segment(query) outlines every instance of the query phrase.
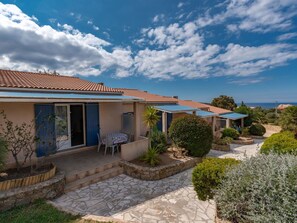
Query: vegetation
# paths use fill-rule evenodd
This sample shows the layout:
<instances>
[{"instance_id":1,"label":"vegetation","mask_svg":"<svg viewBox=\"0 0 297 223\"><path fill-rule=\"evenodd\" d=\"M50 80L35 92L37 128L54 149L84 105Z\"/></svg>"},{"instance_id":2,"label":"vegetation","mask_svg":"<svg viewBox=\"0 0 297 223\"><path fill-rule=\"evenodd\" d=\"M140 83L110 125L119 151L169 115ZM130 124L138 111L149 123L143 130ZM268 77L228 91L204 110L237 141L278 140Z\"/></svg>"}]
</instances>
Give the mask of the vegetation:
<instances>
[{"instance_id":1,"label":"vegetation","mask_svg":"<svg viewBox=\"0 0 297 223\"><path fill-rule=\"evenodd\" d=\"M297 133L297 106L291 106L289 107L288 107L281 113L279 122L283 130L288 131L296 131Z\"/></svg>"},{"instance_id":2,"label":"vegetation","mask_svg":"<svg viewBox=\"0 0 297 223\"><path fill-rule=\"evenodd\" d=\"M224 95L220 95L219 97L213 99L211 103L211 105L225 109L231 110L233 111L237 106L237 105L234 100L233 97L228 96Z\"/></svg>"},{"instance_id":3,"label":"vegetation","mask_svg":"<svg viewBox=\"0 0 297 223\"><path fill-rule=\"evenodd\" d=\"M0 171L4 169L5 165L6 157L8 152L7 148L7 144L5 140L2 138L0 138Z\"/></svg>"},{"instance_id":4,"label":"vegetation","mask_svg":"<svg viewBox=\"0 0 297 223\"><path fill-rule=\"evenodd\" d=\"M268 123L274 124L278 124L278 120L279 116L275 111L270 111L272 112L267 112L265 116L265 121Z\"/></svg>"},{"instance_id":5,"label":"vegetation","mask_svg":"<svg viewBox=\"0 0 297 223\"><path fill-rule=\"evenodd\" d=\"M210 125L204 120L194 115L188 115L183 117L176 119L171 123L169 130L169 136L177 147L183 148L188 150L189 154L193 156L201 157L207 154L210 150L212 146L213 136L212 129Z\"/></svg>"},{"instance_id":6,"label":"vegetation","mask_svg":"<svg viewBox=\"0 0 297 223\"><path fill-rule=\"evenodd\" d=\"M260 152L264 154L268 154L272 152L274 153L281 154L290 154L297 155L297 140L294 133L289 131L286 131L274 134L265 140L264 143L261 148Z\"/></svg>"},{"instance_id":7,"label":"vegetation","mask_svg":"<svg viewBox=\"0 0 297 223\"><path fill-rule=\"evenodd\" d=\"M202 200L212 199L214 194L214 189L216 189L221 182L221 181L224 177L226 169L230 168L230 167L239 163L240 162L236 160L231 158L220 159L222 158L207 158L203 160L203 162L198 164L194 169L192 175L192 180L194 187L199 199Z\"/></svg>"},{"instance_id":8,"label":"vegetation","mask_svg":"<svg viewBox=\"0 0 297 223\"><path fill-rule=\"evenodd\" d=\"M242 129L241 134L242 137L246 137L250 136L250 132L249 128L246 127Z\"/></svg>"},{"instance_id":9,"label":"vegetation","mask_svg":"<svg viewBox=\"0 0 297 223\"><path fill-rule=\"evenodd\" d=\"M151 140L152 128L156 125L160 118L157 111L154 107L150 106L148 106L145 111L144 116L144 121L147 126L149 129L149 148L151 148Z\"/></svg>"},{"instance_id":10,"label":"vegetation","mask_svg":"<svg viewBox=\"0 0 297 223\"><path fill-rule=\"evenodd\" d=\"M28 123L16 124L9 120L3 111L0 114L2 116L3 124L0 125L0 136L7 144L8 151L10 151L15 161L15 164L18 172L27 163L28 159L31 167L31 171L33 170L32 157L35 152L35 144L38 140L35 135L33 129L34 131L34 121ZM24 160L20 161L20 156L21 154Z\"/></svg>"},{"instance_id":11,"label":"vegetation","mask_svg":"<svg viewBox=\"0 0 297 223\"><path fill-rule=\"evenodd\" d=\"M228 137L232 138L233 139L238 139L240 134L239 133L238 131L233 128L225 128L222 132L222 136L223 138Z\"/></svg>"},{"instance_id":12,"label":"vegetation","mask_svg":"<svg viewBox=\"0 0 297 223\"><path fill-rule=\"evenodd\" d=\"M259 136L263 136L266 132L266 130L264 126L260 124L254 124L250 126L249 131L251 135Z\"/></svg>"},{"instance_id":13,"label":"vegetation","mask_svg":"<svg viewBox=\"0 0 297 223\"><path fill-rule=\"evenodd\" d=\"M296 222L297 198L296 188L297 182L297 160L296 156L288 155L281 156L274 154L262 155L256 156L242 162L228 171L222 181L215 193L215 200L217 204L219 217L234 222L239 222L248 223L252 222L256 223L271 222Z\"/></svg>"},{"instance_id":14,"label":"vegetation","mask_svg":"<svg viewBox=\"0 0 297 223\"><path fill-rule=\"evenodd\" d=\"M167 146L167 141L166 136L163 132L159 131L155 126L152 131L151 138L151 145L152 147L157 149L159 153L163 153L166 152Z\"/></svg>"},{"instance_id":15,"label":"vegetation","mask_svg":"<svg viewBox=\"0 0 297 223\"><path fill-rule=\"evenodd\" d=\"M229 137L226 137L222 138L214 138L214 139L213 143L219 145L228 145L232 143L233 139L234 138Z\"/></svg>"},{"instance_id":16,"label":"vegetation","mask_svg":"<svg viewBox=\"0 0 297 223\"><path fill-rule=\"evenodd\" d=\"M244 119L244 125L245 127L250 126L253 122L253 110L249 107L247 106L242 102L240 106L235 109L234 111L241 114L245 114L249 116L245 118Z\"/></svg>"},{"instance_id":17,"label":"vegetation","mask_svg":"<svg viewBox=\"0 0 297 223\"><path fill-rule=\"evenodd\" d=\"M157 148L152 148L154 147L148 149L148 150L140 159L151 166L155 166L159 164L160 162L160 160L158 150Z\"/></svg>"}]
</instances>

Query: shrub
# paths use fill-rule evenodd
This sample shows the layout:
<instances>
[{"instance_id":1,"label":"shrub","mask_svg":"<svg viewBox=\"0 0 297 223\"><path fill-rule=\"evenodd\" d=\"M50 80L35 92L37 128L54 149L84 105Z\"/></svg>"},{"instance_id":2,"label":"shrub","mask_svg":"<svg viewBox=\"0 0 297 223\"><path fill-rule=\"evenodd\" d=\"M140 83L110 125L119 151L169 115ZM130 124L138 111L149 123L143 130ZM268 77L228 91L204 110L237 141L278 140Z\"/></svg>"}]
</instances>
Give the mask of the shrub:
<instances>
[{"instance_id":1,"label":"shrub","mask_svg":"<svg viewBox=\"0 0 297 223\"><path fill-rule=\"evenodd\" d=\"M289 106L291 107L287 107L281 114L280 117L279 122L283 130L288 131L297 131L297 106Z\"/></svg>"},{"instance_id":2,"label":"shrub","mask_svg":"<svg viewBox=\"0 0 297 223\"><path fill-rule=\"evenodd\" d=\"M160 163L159 152L158 154L158 149L154 148L149 148L148 150L140 159L151 166L155 166L159 164Z\"/></svg>"},{"instance_id":3,"label":"shrub","mask_svg":"<svg viewBox=\"0 0 297 223\"><path fill-rule=\"evenodd\" d=\"M189 115L173 120L169 129L169 136L177 147L185 148L188 151L190 155L194 156L201 157L207 154L210 150L212 146L213 136L212 129L210 125L204 120L194 115Z\"/></svg>"},{"instance_id":4,"label":"shrub","mask_svg":"<svg viewBox=\"0 0 297 223\"><path fill-rule=\"evenodd\" d=\"M159 153L163 153L166 152L167 146L167 141L166 136L163 132L159 131L158 130L157 128L153 128L153 130L151 136L151 145L152 147L157 149Z\"/></svg>"},{"instance_id":5,"label":"shrub","mask_svg":"<svg viewBox=\"0 0 297 223\"><path fill-rule=\"evenodd\" d=\"M251 127L249 129L250 134L252 135L259 136L263 136L266 132L266 130L264 126L260 124L253 124L255 125L251 125Z\"/></svg>"},{"instance_id":6,"label":"shrub","mask_svg":"<svg viewBox=\"0 0 297 223\"><path fill-rule=\"evenodd\" d=\"M246 137L250 136L250 133L249 128L246 127L242 129L242 131L241 136Z\"/></svg>"},{"instance_id":7,"label":"shrub","mask_svg":"<svg viewBox=\"0 0 297 223\"><path fill-rule=\"evenodd\" d=\"M222 131L222 135L223 139L225 137L229 137L233 139L238 139L240 134L239 133L238 131L232 128L226 128Z\"/></svg>"},{"instance_id":8,"label":"shrub","mask_svg":"<svg viewBox=\"0 0 297 223\"><path fill-rule=\"evenodd\" d=\"M7 145L6 141L2 138L0 136L0 171L4 169L6 158L8 152Z\"/></svg>"},{"instance_id":9,"label":"shrub","mask_svg":"<svg viewBox=\"0 0 297 223\"><path fill-rule=\"evenodd\" d=\"M286 154L286 153L290 154L297 155L297 140L295 139L295 135L293 132L285 131L283 132L274 134L265 140L260 150L261 153L266 154L273 152L279 154Z\"/></svg>"},{"instance_id":10,"label":"shrub","mask_svg":"<svg viewBox=\"0 0 297 223\"><path fill-rule=\"evenodd\" d=\"M233 139L229 137L224 137L226 138L214 138L214 142L212 142L218 145L228 145L232 143Z\"/></svg>"},{"instance_id":11,"label":"shrub","mask_svg":"<svg viewBox=\"0 0 297 223\"><path fill-rule=\"evenodd\" d=\"M231 158L220 159L222 158L207 158L202 161L204 162L198 164L194 169L192 175L192 180L194 187L199 199L202 200L212 199L213 197L213 191L216 187L217 188L225 174L225 170L230 167L240 162L236 160Z\"/></svg>"},{"instance_id":12,"label":"shrub","mask_svg":"<svg viewBox=\"0 0 297 223\"><path fill-rule=\"evenodd\" d=\"M275 222L296 222L297 212L297 193L296 189L297 181L297 158L289 154L281 156L274 154L262 155L256 156L242 162L226 173L224 178L215 193L215 199L218 209L218 214L221 218L226 219L232 222L254 223Z\"/></svg>"},{"instance_id":13,"label":"shrub","mask_svg":"<svg viewBox=\"0 0 297 223\"><path fill-rule=\"evenodd\" d=\"M249 116L247 117L245 117L244 120L244 126L246 127L251 125L253 121L253 111L250 107L246 106L242 101L242 104L234 110L236 112L241 114L245 114Z\"/></svg>"},{"instance_id":14,"label":"shrub","mask_svg":"<svg viewBox=\"0 0 297 223\"><path fill-rule=\"evenodd\" d=\"M278 121L278 115L274 112L270 112L266 114L265 117L266 118L268 123L276 124Z\"/></svg>"}]
</instances>

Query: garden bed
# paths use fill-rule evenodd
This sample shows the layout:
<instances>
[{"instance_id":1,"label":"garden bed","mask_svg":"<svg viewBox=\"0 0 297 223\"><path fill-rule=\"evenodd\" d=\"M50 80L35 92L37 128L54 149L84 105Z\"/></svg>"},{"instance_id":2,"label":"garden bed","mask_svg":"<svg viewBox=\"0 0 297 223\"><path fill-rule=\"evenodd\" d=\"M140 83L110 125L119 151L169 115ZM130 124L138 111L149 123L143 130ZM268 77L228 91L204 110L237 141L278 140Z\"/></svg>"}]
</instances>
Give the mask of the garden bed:
<instances>
[{"instance_id":1,"label":"garden bed","mask_svg":"<svg viewBox=\"0 0 297 223\"><path fill-rule=\"evenodd\" d=\"M166 153L161 155L161 162L159 166L155 167L150 167L146 164L145 164L138 160L134 160L131 162L125 161L121 161L120 164L123 168L125 174L138 179L145 180L159 180L173 175L193 167L198 163L202 161L202 158L194 157L190 157L188 156L183 158L177 159L172 156L168 153Z\"/></svg>"},{"instance_id":2,"label":"garden bed","mask_svg":"<svg viewBox=\"0 0 297 223\"><path fill-rule=\"evenodd\" d=\"M32 185L49 180L50 179L55 176L56 172L56 166L52 164L47 164L49 165L46 165L36 169L33 173L30 173L31 168L29 167L23 168L18 172L14 169L10 169L4 172L8 175L4 177L0 177L0 191L7 190L20 187L28 186Z\"/></svg>"},{"instance_id":3,"label":"garden bed","mask_svg":"<svg viewBox=\"0 0 297 223\"><path fill-rule=\"evenodd\" d=\"M254 140L251 138L243 137L239 137L239 139L235 140L232 141L233 145L234 144L249 145L254 144Z\"/></svg>"},{"instance_id":4,"label":"garden bed","mask_svg":"<svg viewBox=\"0 0 297 223\"><path fill-rule=\"evenodd\" d=\"M213 150L224 151L230 151L231 149L230 145L224 145L214 144L213 142L212 147Z\"/></svg>"}]
</instances>

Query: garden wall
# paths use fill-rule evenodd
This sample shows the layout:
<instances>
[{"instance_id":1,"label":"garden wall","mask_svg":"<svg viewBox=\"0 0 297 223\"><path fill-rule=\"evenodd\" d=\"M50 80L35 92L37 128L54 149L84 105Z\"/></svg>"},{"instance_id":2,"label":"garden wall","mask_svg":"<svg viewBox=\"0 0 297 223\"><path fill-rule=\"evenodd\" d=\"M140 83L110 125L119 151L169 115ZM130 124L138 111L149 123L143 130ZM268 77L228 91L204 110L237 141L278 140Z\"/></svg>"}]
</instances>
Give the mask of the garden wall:
<instances>
[{"instance_id":1,"label":"garden wall","mask_svg":"<svg viewBox=\"0 0 297 223\"><path fill-rule=\"evenodd\" d=\"M148 138L144 137L139 137L136 141L128 143L121 145L121 159L123 160L130 161L135 159L139 157L145 153L148 149Z\"/></svg>"},{"instance_id":2,"label":"garden wall","mask_svg":"<svg viewBox=\"0 0 297 223\"><path fill-rule=\"evenodd\" d=\"M193 167L195 166L202 161L202 158L192 157L188 157L182 160L179 160L171 164L166 165L157 167L145 167L134 164L130 162L125 161L121 161L120 164L123 168L126 175L143 180L159 180L173 175Z\"/></svg>"},{"instance_id":3,"label":"garden wall","mask_svg":"<svg viewBox=\"0 0 297 223\"><path fill-rule=\"evenodd\" d=\"M0 192L0 211L7 210L16 206L30 203L38 199L52 199L59 196L63 194L65 185L65 176L63 172L58 172L54 177L49 180L33 185L20 188L16 188Z\"/></svg>"}]
</instances>

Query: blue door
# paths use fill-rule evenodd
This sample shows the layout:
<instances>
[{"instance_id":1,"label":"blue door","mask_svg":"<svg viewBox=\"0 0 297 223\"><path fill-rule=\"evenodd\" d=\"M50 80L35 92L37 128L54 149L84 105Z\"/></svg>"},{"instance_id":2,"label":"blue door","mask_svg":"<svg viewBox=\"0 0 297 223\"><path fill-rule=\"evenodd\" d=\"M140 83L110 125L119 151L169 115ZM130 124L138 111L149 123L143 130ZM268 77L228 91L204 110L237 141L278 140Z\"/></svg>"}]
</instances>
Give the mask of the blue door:
<instances>
[{"instance_id":1,"label":"blue door","mask_svg":"<svg viewBox=\"0 0 297 223\"><path fill-rule=\"evenodd\" d=\"M40 157L52 154L56 152L56 141L55 126L55 122L54 105L52 104L35 104L35 130L37 138L38 139L36 145L36 151L37 157Z\"/></svg>"},{"instance_id":2,"label":"blue door","mask_svg":"<svg viewBox=\"0 0 297 223\"><path fill-rule=\"evenodd\" d=\"M97 134L99 133L100 135L99 128L99 104L97 103L89 103L87 104L86 105L86 145L89 146L93 146L98 144L98 138Z\"/></svg>"}]
</instances>

